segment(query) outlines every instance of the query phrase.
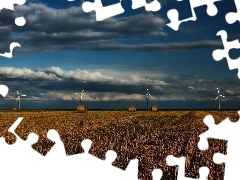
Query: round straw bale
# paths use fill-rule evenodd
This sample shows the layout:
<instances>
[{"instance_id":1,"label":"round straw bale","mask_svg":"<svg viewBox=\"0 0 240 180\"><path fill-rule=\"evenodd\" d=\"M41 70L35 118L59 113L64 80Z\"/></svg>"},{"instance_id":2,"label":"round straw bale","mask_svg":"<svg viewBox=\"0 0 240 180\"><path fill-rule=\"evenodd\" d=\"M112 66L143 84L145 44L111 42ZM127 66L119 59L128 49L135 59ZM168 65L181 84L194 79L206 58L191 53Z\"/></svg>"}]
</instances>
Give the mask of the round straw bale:
<instances>
[{"instance_id":1,"label":"round straw bale","mask_svg":"<svg viewBox=\"0 0 240 180\"><path fill-rule=\"evenodd\" d=\"M158 112L158 106L152 106L151 111L154 112Z\"/></svg>"},{"instance_id":2,"label":"round straw bale","mask_svg":"<svg viewBox=\"0 0 240 180\"><path fill-rule=\"evenodd\" d=\"M77 112L80 113L86 113L87 111L87 107L82 105L79 105L77 108Z\"/></svg>"},{"instance_id":3,"label":"round straw bale","mask_svg":"<svg viewBox=\"0 0 240 180\"><path fill-rule=\"evenodd\" d=\"M129 106L128 109L129 112L136 112L136 107L134 106Z\"/></svg>"}]
</instances>

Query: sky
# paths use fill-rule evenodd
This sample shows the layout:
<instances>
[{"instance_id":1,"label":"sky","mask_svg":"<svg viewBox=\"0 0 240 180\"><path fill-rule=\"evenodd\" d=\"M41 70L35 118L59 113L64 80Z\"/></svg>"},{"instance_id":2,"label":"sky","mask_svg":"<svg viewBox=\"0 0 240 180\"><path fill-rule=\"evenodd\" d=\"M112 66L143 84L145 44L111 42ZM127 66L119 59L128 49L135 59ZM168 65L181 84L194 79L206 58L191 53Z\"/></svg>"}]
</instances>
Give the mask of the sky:
<instances>
[{"instance_id":1,"label":"sky","mask_svg":"<svg viewBox=\"0 0 240 180\"><path fill-rule=\"evenodd\" d=\"M229 70L227 62L225 58L220 61L215 61L211 55L214 50L223 48L221 37L216 35L219 30L225 30L228 34L228 41L239 39L240 35L239 30L240 26L239 22L229 25L225 19L225 15L230 12L236 12L236 8L233 0L223 0L215 3L219 13L211 18L206 12L206 5L195 9L197 20L183 23L179 26L179 30L175 31L166 25L170 22L167 13L170 9L178 9L180 20L192 17L189 1L159 0L162 8L156 12L147 12L144 7L133 10L131 6L132 0L121 0L125 13L96 22L96 16L94 11L87 13L82 10L83 0L76 0L72 2L65 0L27 0L23 6L16 5L14 11L3 9L0 13L0 53L9 52L9 46L11 42L19 42L21 46L14 49L12 58L0 57L0 83L9 86L9 92L7 98L0 97L0 109L11 109L18 106L16 99L17 98L16 89L27 97L21 97L21 109L75 109L79 103L80 96L74 94L84 90L82 104L88 106L89 109L124 109L131 105L135 105L140 109L146 108L146 95L148 87L151 96L149 100L149 107L157 105L161 109L218 109L218 103L215 99L217 95L217 86L221 94L226 96L221 102L221 108L226 109L240 109L240 89L239 84L240 80L237 75L237 70ZM26 20L26 26L19 27L14 24L15 17L23 16ZM229 52L231 59L237 59L240 54L239 50L234 49ZM102 0L103 5L107 6L121 1L116 0Z\"/></svg>"}]
</instances>

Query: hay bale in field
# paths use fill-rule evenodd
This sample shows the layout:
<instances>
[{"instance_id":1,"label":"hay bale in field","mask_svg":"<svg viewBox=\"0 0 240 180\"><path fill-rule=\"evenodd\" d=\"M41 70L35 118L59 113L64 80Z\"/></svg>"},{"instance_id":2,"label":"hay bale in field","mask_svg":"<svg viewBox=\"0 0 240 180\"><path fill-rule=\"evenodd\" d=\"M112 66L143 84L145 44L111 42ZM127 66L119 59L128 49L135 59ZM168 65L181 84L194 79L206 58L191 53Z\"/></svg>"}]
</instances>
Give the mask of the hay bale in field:
<instances>
[{"instance_id":1,"label":"hay bale in field","mask_svg":"<svg viewBox=\"0 0 240 180\"><path fill-rule=\"evenodd\" d=\"M154 112L158 112L158 106L152 106L151 111Z\"/></svg>"},{"instance_id":2,"label":"hay bale in field","mask_svg":"<svg viewBox=\"0 0 240 180\"><path fill-rule=\"evenodd\" d=\"M15 111L19 110L19 109L15 107L14 106L13 111Z\"/></svg>"},{"instance_id":3,"label":"hay bale in field","mask_svg":"<svg viewBox=\"0 0 240 180\"><path fill-rule=\"evenodd\" d=\"M87 111L87 106L79 105L77 108L77 113L86 113Z\"/></svg>"},{"instance_id":4,"label":"hay bale in field","mask_svg":"<svg viewBox=\"0 0 240 180\"><path fill-rule=\"evenodd\" d=\"M136 107L134 106L129 106L128 109L129 112L136 112Z\"/></svg>"}]
</instances>

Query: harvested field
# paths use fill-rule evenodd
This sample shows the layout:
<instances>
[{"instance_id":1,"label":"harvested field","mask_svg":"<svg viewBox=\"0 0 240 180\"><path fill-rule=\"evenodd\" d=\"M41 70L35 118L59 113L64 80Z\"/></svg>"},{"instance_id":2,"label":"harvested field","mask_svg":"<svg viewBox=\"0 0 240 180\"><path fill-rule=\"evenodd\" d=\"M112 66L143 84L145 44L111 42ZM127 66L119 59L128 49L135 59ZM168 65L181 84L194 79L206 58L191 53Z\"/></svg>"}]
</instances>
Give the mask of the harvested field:
<instances>
[{"instance_id":1,"label":"harvested field","mask_svg":"<svg viewBox=\"0 0 240 180\"><path fill-rule=\"evenodd\" d=\"M54 143L48 140L46 136L48 130L53 128L58 131L65 146L68 155L84 152L81 146L81 141L87 138L93 141L90 153L102 159L105 159L105 153L109 150L114 150L118 155L117 160L112 164L120 168L125 169L131 159L138 158L139 162L139 178L143 180L152 180L151 172L155 168L159 168L163 170L163 180L175 180L175 167L168 167L165 160L168 155L181 156L186 156L186 177L199 178L198 169L202 166L206 166L210 168L209 180L223 180L224 165L218 165L213 163L212 157L214 153L218 152L226 154L226 141L213 139L209 141L209 149L205 151L200 151L197 146L198 140L198 136L208 129L203 122L203 118L209 114L213 115L217 124L229 116L231 121L236 122L239 118L237 111L157 111L159 112L143 111L132 112L124 111L88 111L88 113L75 113L75 111L0 111L0 135L6 137L8 143L14 143L15 137L11 134L7 133L7 130L18 117L24 117L24 119L15 132L25 140L30 132L34 132L40 136L39 141L33 146L36 150L43 154L47 153Z\"/></svg>"}]
</instances>

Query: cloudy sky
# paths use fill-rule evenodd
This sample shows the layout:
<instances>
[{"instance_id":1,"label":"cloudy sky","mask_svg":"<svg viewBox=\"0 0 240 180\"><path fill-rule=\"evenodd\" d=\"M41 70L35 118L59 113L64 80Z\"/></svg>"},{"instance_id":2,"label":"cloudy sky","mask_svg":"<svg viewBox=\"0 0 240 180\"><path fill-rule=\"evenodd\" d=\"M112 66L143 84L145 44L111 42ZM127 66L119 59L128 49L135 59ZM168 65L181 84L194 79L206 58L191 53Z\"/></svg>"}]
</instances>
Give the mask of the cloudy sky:
<instances>
[{"instance_id":1,"label":"cloudy sky","mask_svg":"<svg viewBox=\"0 0 240 180\"><path fill-rule=\"evenodd\" d=\"M82 103L90 108L126 108L130 105L135 105L139 108L146 108L146 88L150 90L149 106L156 105L164 109L218 109L218 103L215 99L217 95L216 87L220 88L222 94L227 96L221 104L222 108L240 108L240 88L236 70L229 71L226 59L215 61L212 56L213 50L223 48L221 38L215 34L220 30L227 30L229 40L239 39L240 35L239 30L240 26L239 22L229 25L225 20L225 15L229 12L235 12L236 8L233 0L225 0L215 3L218 9L218 15L211 17L207 15L205 6L194 9L197 15L197 21L182 23L177 32L165 25L170 22L167 16L167 12L175 7L179 12L181 20L192 16L189 1L178 2L174 0L159 0L162 9L157 12L147 12L144 7L135 10L131 9L131 0L122 0L122 7L126 10L123 14L109 18L103 21L96 21L95 11L87 13L82 10L83 0L76 0L72 2L65 0L27 0L24 6L15 6L15 11L3 9L0 13L0 53L9 52L9 43L18 41L22 46L14 49L13 58L0 57L0 83L8 86L10 90L7 98L0 97L0 108L12 108L17 106L15 89L28 96L21 99L21 105L22 109L33 108L42 108L47 109L54 108L75 109L79 102L79 97L73 93L85 90ZM19 27L14 24L15 17L23 16L26 20L26 26ZM234 60L240 56L239 50L234 49L229 52ZM119 2L119 0L112 0L110 4L109 0L102 0L103 5L106 6Z\"/></svg>"}]
</instances>

